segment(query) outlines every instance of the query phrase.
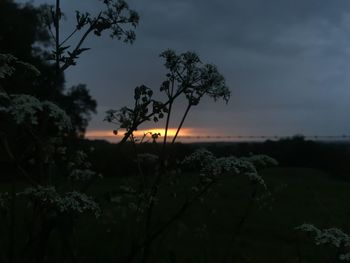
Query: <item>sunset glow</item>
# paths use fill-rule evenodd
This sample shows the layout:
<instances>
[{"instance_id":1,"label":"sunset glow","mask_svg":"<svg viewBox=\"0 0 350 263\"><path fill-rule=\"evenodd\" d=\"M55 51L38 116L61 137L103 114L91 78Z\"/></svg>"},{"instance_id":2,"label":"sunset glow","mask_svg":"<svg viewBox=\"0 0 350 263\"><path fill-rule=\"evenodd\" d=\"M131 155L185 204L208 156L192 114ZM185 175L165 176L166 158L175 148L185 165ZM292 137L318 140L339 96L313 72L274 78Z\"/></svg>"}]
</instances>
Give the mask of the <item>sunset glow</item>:
<instances>
[{"instance_id":1,"label":"sunset glow","mask_svg":"<svg viewBox=\"0 0 350 263\"><path fill-rule=\"evenodd\" d=\"M102 139L114 142L116 142L122 139L124 135L125 131L121 130L117 132L119 133L116 136L113 132L113 130L91 130L86 132L85 136L89 139ZM143 137L145 133L154 134L160 133L160 139L161 137L162 139L165 134L165 130L163 129L147 129L143 130L138 130L134 132L134 136L138 138L142 138ZM181 140L181 138L188 137L199 136L201 132L196 130L197 129L186 128L182 128L178 136L179 140ZM168 131L168 137L172 138L173 137L174 137L176 133L176 129L171 127ZM147 137L150 138L150 136Z\"/></svg>"},{"instance_id":2,"label":"sunset glow","mask_svg":"<svg viewBox=\"0 0 350 263\"><path fill-rule=\"evenodd\" d=\"M267 139L277 140L280 136L253 136L241 135L223 131L219 132L214 130L210 128L195 128L182 128L177 138L177 142L189 143L194 142L212 142L245 141L263 141ZM85 133L87 139L95 140L98 139L116 143L120 141L123 137L125 132L124 130L120 130L117 135L113 134L113 130L90 130ZM158 140L158 142L162 141L165 133L164 129L147 129L139 130L134 132L134 136L139 139L143 137L146 132L149 135L143 141L153 141L149 133L155 134L160 133L161 135ZM173 138L177 130L171 127L168 131L168 137L170 141Z\"/></svg>"}]
</instances>

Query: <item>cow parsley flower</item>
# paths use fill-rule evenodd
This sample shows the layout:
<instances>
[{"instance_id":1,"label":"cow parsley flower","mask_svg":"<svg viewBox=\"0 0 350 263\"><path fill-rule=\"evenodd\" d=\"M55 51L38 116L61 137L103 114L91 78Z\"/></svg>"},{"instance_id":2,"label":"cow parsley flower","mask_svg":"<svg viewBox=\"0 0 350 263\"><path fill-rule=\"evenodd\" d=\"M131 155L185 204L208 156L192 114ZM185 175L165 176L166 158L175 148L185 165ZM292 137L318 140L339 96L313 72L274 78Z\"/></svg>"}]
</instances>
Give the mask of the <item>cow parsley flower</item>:
<instances>
[{"instance_id":1,"label":"cow parsley flower","mask_svg":"<svg viewBox=\"0 0 350 263\"><path fill-rule=\"evenodd\" d=\"M33 125L39 125L39 116L43 113L48 114L50 121L57 127L59 131L70 130L72 127L71 120L64 111L55 104L51 102L47 101L41 102L36 98L32 96L24 94L18 95L11 95L10 100L9 107L0 109L3 112L10 114L13 118L17 124L23 124L27 122L31 123Z\"/></svg>"},{"instance_id":2,"label":"cow parsley flower","mask_svg":"<svg viewBox=\"0 0 350 263\"><path fill-rule=\"evenodd\" d=\"M339 257L340 260L343 261L350 261L350 253L345 253L347 254L341 254Z\"/></svg>"},{"instance_id":3,"label":"cow parsley flower","mask_svg":"<svg viewBox=\"0 0 350 263\"><path fill-rule=\"evenodd\" d=\"M61 212L70 212L83 213L87 211L90 212L94 213L94 214L96 218L100 216L101 212L100 208L96 202L91 198L86 195L87 194L76 192L78 191L74 191L66 193L63 197L62 197L58 200L57 204L58 208Z\"/></svg>"},{"instance_id":4,"label":"cow parsley flower","mask_svg":"<svg viewBox=\"0 0 350 263\"><path fill-rule=\"evenodd\" d=\"M30 64L19 60L14 56L10 54L6 54L0 53L0 79L3 78L11 76L15 71L17 67L23 67L27 70L31 71L36 76L40 75L40 71L37 68Z\"/></svg>"},{"instance_id":5,"label":"cow parsley flower","mask_svg":"<svg viewBox=\"0 0 350 263\"><path fill-rule=\"evenodd\" d=\"M20 95L13 95L11 96L12 102L11 100L11 105L7 110L8 113L12 115L14 119L17 124L21 124L27 121L34 125L38 125L38 112L41 112L43 109L42 105L40 101L34 97L29 95L22 94Z\"/></svg>"},{"instance_id":6,"label":"cow parsley flower","mask_svg":"<svg viewBox=\"0 0 350 263\"><path fill-rule=\"evenodd\" d=\"M300 226L295 228L295 229L300 230L304 232L310 233L313 237L314 241L316 245L329 245L329 246L337 248L337 249L342 248L346 248L350 247L350 235L344 233L341 229L332 227L333 228L323 229L319 229L313 225L311 224L303 224ZM338 256L339 260L344 261L350 261L350 253L339 253Z\"/></svg>"},{"instance_id":7,"label":"cow parsley flower","mask_svg":"<svg viewBox=\"0 0 350 263\"><path fill-rule=\"evenodd\" d=\"M89 168L91 167L91 163L88 161L88 157L87 153L81 150L79 150L75 152L73 157L72 160L72 165L76 167L82 167Z\"/></svg>"},{"instance_id":8,"label":"cow parsley flower","mask_svg":"<svg viewBox=\"0 0 350 263\"><path fill-rule=\"evenodd\" d=\"M67 130L71 130L72 128L71 120L64 110L63 110L55 104L49 101L45 101L43 102L42 103L42 109L46 111L53 122L57 128L61 131Z\"/></svg>"},{"instance_id":9,"label":"cow parsley flower","mask_svg":"<svg viewBox=\"0 0 350 263\"><path fill-rule=\"evenodd\" d=\"M94 171L90 169L92 165L88 160L88 156L84 151L80 150L76 151L73 157L69 163L68 162L69 177L71 180L78 181L87 181L91 179L97 175Z\"/></svg>"},{"instance_id":10,"label":"cow parsley flower","mask_svg":"<svg viewBox=\"0 0 350 263\"><path fill-rule=\"evenodd\" d=\"M52 205L56 203L59 199L59 195L56 191L55 187L49 186L51 187L47 187L39 185L37 185L39 186L26 188L24 191L19 193L18 195L22 195L27 196L32 199L40 201L41 203L52 204Z\"/></svg>"},{"instance_id":11,"label":"cow parsley flower","mask_svg":"<svg viewBox=\"0 0 350 263\"><path fill-rule=\"evenodd\" d=\"M193 168L199 170L201 175L205 177L214 177L219 176L225 174L231 174L236 175L241 174L247 176L250 181L261 185L266 189L266 185L262 177L258 174L257 167L263 167L275 165L278 163L270 157L263 155L254 156L247 158L238 158L234 156L225 157L217 158L209 151L205 149L199 149L187 157L183 160L182 165Z\"/></svg>"},{"instance_id":12,"label":"cow parsley flower","mask_svg":"<svg viewBox=\"0 0 350 263\"><path fill-rule=\"evenodd\" d=\"M0 79L5 77L10 76L15 72L15 68L12 64L17 60L17 58L10 54L4 54L0 53Z\"/></svg>"},{"instance_id":13,"label":"cow parsley flower","mask_svg":"<svg viewBox=\"0 0 350 263\"><path fill-rule=\"evenodd\" d=\"M75 191L65 193L61 195L56 191L55 187L45 187L40 185L36 187L31 187L26 189L18 195L28 196L31 199L42 204L54 209L59 212L76 213L92 212L97 217L99 217L101 211L97 203L91 198L86 195L86 194Z\"/></svg>"},{"instance_id":14,"label":"cow parsley flower","mask_svg":"<svg viewBox=\"0 0 350 263\"><path fill-rule=\"evenodd\" d=\"M328 245L332 247L334 247L338 249L341 248L349 248L350 246L350 235L344 233L341 229L332 227L333 228L323 229L319 229L313 225L311 224L302 224L302 225L295 228L295 229L300 230L304 232L310 233L313 237L314 241L316 245ZM338 253L339 260L344 261L350 261L350 253L340 253L339 255Z\"/></svg>"},{"instance_id":15,"label":"cow parsley flower","mask_svg":"<svg viewBox=\"0 0 350 263\"><path fill-rule=\"evenodd\" d=\"M96 176L96 172L93 171L89 169L73 169L70 173L69 178L75 181L87 181Z\"/></svg>"},{"instance_id":16,"label":"cow parsley flower","mask_svg":"<svg viewBox=\"0 0 350 263\"><path fill-rule=\"evenodd\" d=\"M182 165L189 166L195 168L202 168L206 165L213 162L215 160L215 156L209 151L203 148L197 150L188 156L182 161Z\"/></svg>"},{"instance_id":17,"label":"cow parsley flower","mask_svg":"<svg viewBox=\"0 0 350 263\"><path fill-rule=\"evenodd\" d=\"M298 230L302 230L301 231L310 233L314 236L314 240L316 244L316 245L327 244L337 247L344 246L350 247L350 236L342 231L341 229L337 228L319 229L313 225L309 224L303 224L300 226L295 228Z\"/></svg>"}]
</instances>

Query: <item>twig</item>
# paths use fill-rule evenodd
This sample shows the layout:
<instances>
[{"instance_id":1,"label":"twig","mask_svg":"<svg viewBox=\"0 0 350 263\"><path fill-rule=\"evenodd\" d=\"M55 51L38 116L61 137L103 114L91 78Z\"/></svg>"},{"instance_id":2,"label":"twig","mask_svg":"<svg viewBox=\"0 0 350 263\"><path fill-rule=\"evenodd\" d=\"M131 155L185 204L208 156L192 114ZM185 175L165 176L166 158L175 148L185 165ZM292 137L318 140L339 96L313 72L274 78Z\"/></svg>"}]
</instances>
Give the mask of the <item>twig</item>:
<instances>
[{"instance_id":1,"label":"twig","mask_svg":"<svg viewBox=\"0 0 350 263\"><path fill-rule=\"evenodd\" d=\"M146 236L142 243L137 246L133 247L132 251L129 253L127 262L133 262L136 257L138 253L139 250L140 252L143 248L144 250L144 254L146 249L146 254L143 255L143 262L147 262L149 253L149 249L151 245L154 241L156 239L184 214L191 205L208 191L216 182L217 181L212 180L212 181L208 183L205 187L191 198L186 201L180 208L177 212L172 215L167 221L156 230L152 233L150 235Z\"/></svg>"},{"instance_id":2,"label":"twig","mask_svg":"<svg viewBox=\"0 0 350 263\"><path fill-rule=\"evenodd\" d=\"M185 120L192 105L193 104L189 103L184 114L177 130L174 137L173 136L172 144L174 144L181 129Z\"/></svg>"},{"instance_id":3,"label":"twig","mask_svg":"<svg viewBox=\"0 0 350 263\"><path fill-rule=\"evenodd\" d=\"M66 69L72 65L72 63L74 60L75 55L77 55L78 51L81 47L84 42L88 36L94 29L97 23L101 16L101 12L94 21L89 27L83 35L74 49L67 60L63 65L61 68L61 72L65 71Z\"/></svg>"},{"instance_id":4,"label":"twig","mask_svg":"<svg viewBox=\"0 0 350 263\"><path fill-rule=\"evenodd\" d=\"M54 23L55 29L55 39L56 57L56 73L58 77L60 70L60 53L59 55L60 44L59 40L60 34L60 26L59 24L61 15L60 6L60 0L56 0L56 7Z\"/></svg>"},{"instance_id":5,"label":"twig","mask_svg":"<svg viewBox=\"0 0 350 263\"><path fill-rule=\"evenodd\" d=\"M61 42L60 45L61 46L65 44L78 30L77 27L71 34L66 37L66 39Z\"/></svg>"}]
</instances>

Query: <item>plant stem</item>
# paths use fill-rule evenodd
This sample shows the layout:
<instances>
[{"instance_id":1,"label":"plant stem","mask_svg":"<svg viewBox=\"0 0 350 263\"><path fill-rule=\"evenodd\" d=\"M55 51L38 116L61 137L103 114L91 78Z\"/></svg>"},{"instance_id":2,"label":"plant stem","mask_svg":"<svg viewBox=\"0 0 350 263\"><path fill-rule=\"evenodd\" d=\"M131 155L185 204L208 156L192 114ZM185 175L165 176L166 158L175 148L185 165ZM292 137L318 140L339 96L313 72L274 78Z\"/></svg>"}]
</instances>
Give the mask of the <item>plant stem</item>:
<instances>
[{"instance_id":1,"label":"plant stem","mask_svg":"<svg viewBox=\"0 0 350 263\"><path fill-rule=\"evenodd\" d=\"M75 56L88 36L94 29L97 23L101 16L101 12L98 16L86 31L83 35L74 49L69 57L69 58L64 64L61 69L62 72L66 70L67 68L71 66Z\"/></svg>"},{"instance_id":2,"label":"plant stem","mask_svg":"<svg viewBox=\"0 0 350 263\"><path fill-rule=\"evenodd\" d=\"M11 185L11 199L10 218L10 222L9 241L10 242L9 245L10 245L9 252L9 262L11 263L15 262L14 259L14 255L15 255L14 251L15 245L15 219L16 221L15 213L16 201L15 203L16 193L16 184L15 180L16 180L15 176L12 176Z\"/></svg>"},{"instance_id":3,"label":"plant stem","mask_svg":"<svg viewBox=\"0 0 350 263\"><path fill-rule=\"evenodd\" d=\"M167 137L169 126L170 119L171 113L173 103L172 101L169 105L169 113L168 111L167 116L165 128L164 137L162 149L162 155L164 154L166 142L167 142Z\"/></svg>"},{"instance_id":4,"label":"plant stem","mask_svg":"<svg viewBox=\"0 0 350 263\"><path fill-rule=\"evenodd\" d=\"M234 243L242 228L245 223L249 217L253 209L256 195L257 195L257 189L256 185L253 189L251 194L249 203L244 213L237 224L234 231L233 230L232 238L232 242Z\"/></svg>"},{"instance_id":5,"label":"plant stem","mask_svg":"<svg viewBox=\"0 0 350 263\"><path fill-rule=\"evenodd\" d=\"M174 144L180 131L187 116L189 111L192 106L192 105L193 104L189 103L183 116L178 128L172 141L172 144Z\"/></svg>"},{"instance_id":6,"label":"plant stem","mask_svg":"<svg viewBox=\"0 0 350 263\"><path fill-rule=\"evenodd\" d=\"M60 56L59 52L60 46L59 33L60 28L59 27L59 23L61 14L60 7L60 0L56 0L56 4L55 19L54 23L55 27L55 39L56 57L56 73L58 78L60 71Z\"/></svg>"},{"instance_id":7,"label":"plant stem","mask_svg":"<svg viewBox=\"0 0 350 263\"><path fill-rule=\"evenodd\" d=\"M153 242L184 214L191 205L202 196L208 192L208 190L216 183L215 179L202 188L203 189L196 194L191 198L184 202L177 212L176 212L163 224L157 229L153 232L147 236L145 238L137 247L134 247L128 256L128 262L134 262L139 252L143 250L144 252L142 256L142 261L143 263L147 262L149 256L150 248Z\"/></svg>"},{"instance_id":8,"label":"plant stem","mask_svg":"<svg viewBox=\"0 0 350 263\"><path fill-rule=\"evenodd\" d=\"M67 38L63 40L60 44L61 46L67 42L78 30L77 27L73 32L66 37Z\"/></svg>"},{"instance_id":9,"label":"plant stem","mask_svg":"<svg viewBox=\"0 0 350 263\"><path fill-rule=\"evenodd\" d=\"M125 134L123 138L118 144L119 145L121 145L125 143L132 133L136 130L139 125L148 120L156 114L157 113L153 112L151 113L141 120L139 120L133 124L132 128L129 129ZM185 88L182 88L176 92L172 98L171 98L160 107L160 110L163 109L171 103L184 92Z\"/></svg>"},{"instance_id":10,"label":"plant stem","mask_svg":"<svg viewBox=\"0 0 350 263\"><path fill-rule=\"evenodd\" d=\"M171 91L169 95L169 101L170 101L168 110L166 122L165 129L164 139L161 154L161 161L163 164L160 165L163 166L165 160L166 158L165 153L165 149L167 140L167 136L168 132L170 119L171 115L172 107L174 100L172 100L174 91L174 77L172 80Z\"/></svg>"}]
</instances>

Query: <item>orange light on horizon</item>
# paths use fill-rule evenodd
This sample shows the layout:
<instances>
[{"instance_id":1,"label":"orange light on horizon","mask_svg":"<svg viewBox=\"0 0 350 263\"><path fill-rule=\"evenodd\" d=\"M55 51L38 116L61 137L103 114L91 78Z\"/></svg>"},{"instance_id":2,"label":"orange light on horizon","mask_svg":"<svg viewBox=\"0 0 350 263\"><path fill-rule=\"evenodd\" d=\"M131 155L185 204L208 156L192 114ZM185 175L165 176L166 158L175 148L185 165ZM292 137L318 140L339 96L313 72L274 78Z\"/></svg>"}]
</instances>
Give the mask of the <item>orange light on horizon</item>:
<instances>
[{"instance_id":1,"label":"orange light on horizon","mask_svg":"<svg viewBox=\"0 0 350 263\"><path fill-rule=\"evenodd\" d=\"M122 130L117 133L119 134L115 135L112 130L90 130L85 133L86 138L94 139L98 138L110 140L114 138L117 139L121 139L124 135L125 131ZM137 137L143 137L145 133L151 133L153 134L160 133L162 138L165 134L165 129L159 129L153 128L155 129L150 129L138 130L134 132L134 136ZM178 135L179 137L186 136L195 136L194 131L194 129L188 128L184 128L182 129L181 129ZM176 129L171 127L168 131L167 136L172 137L174 137L176 133Z\"/></svg>"}]
</instances>

